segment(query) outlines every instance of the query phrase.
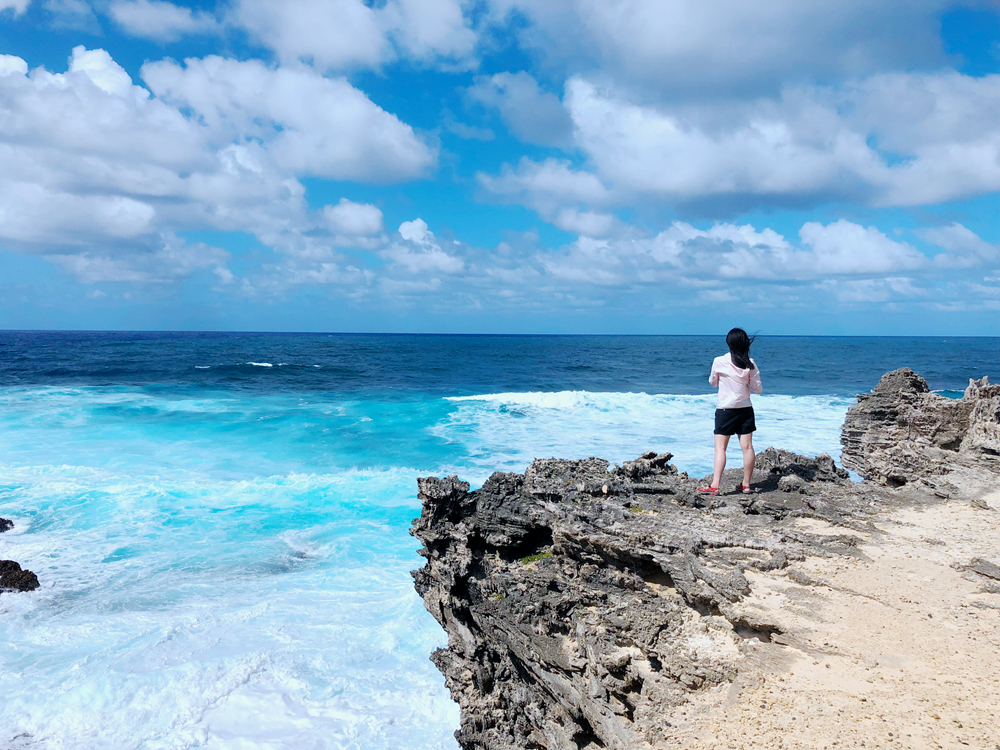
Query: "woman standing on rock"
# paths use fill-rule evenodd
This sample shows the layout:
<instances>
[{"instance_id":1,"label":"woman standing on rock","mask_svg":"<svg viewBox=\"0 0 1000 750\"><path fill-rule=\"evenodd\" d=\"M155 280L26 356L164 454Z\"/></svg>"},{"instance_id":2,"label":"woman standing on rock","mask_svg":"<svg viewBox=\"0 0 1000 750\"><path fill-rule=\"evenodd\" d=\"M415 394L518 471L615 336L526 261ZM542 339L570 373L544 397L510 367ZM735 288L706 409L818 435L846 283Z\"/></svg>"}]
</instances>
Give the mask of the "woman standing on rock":
<instances>
[{"instance_id":1,"label":"woman standing on rock","mask_svg":"<svg viewBox=\"0 0 1000 750\"><path fill-rule=\"evenodd\" d=\"M752 442L752 434L756 429L754 412L750 398L751 391L757 394L763 392L759 369L749 355L749 349L754 340L742 328L732 328L725 339L730 353L714 358L709 379L711 386L719 388L717 409L715 413L715 451L713 481L708 487L698 487L699 492L717 495L726 463L726 452L731 435L738 435L743 455L744 474L743 483L737 488L745 494L751 493L750 484L755 458Z\"/></svg>"}]
</instances>

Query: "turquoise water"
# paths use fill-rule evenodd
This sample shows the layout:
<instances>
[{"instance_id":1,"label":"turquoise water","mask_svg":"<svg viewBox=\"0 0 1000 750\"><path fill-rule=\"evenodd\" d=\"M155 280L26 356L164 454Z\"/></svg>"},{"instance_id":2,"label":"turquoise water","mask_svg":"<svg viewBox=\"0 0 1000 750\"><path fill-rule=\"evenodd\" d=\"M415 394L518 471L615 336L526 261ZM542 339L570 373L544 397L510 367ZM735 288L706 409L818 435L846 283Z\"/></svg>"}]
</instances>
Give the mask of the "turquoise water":
<instances>
[{"instance_id":1,"label":"turquoise water","mask_svg":"<svg viewBox=\"0 0 1000 750\"><path fill-rule=\"evenodd\" d=\"M413 590L409 571L422 564L407 528L418 512L415 477L456 473L478 486L494 470L522 470L535 456L601 456L620 463L650 448L671 451L679 468L699 475L710 470L713 398L707 386L707 342L667 340L655 367L645 362L657 342L644 339L474 340L463 337L361 338L145 337L4 334L0 344L0 515L15 520L15 529L0 536L0 557L15 559L38 574L43 586L30 594L0 594L0 746L70 748L452 748L459 715L427 655L445 639ZM754 443L839 456L839 430L852 388L816 388L813 380L780 372L809 369L791 349L772 342L756 355L767 391L755 400L760 429ZM996 365L997 340L972 340L965 351L937 357L924 347L939 390L961 390L963 366L978 377ZM812 365L822 383L838 349L832 340ZM687 372L702 357L705 373Z\"/></svg>"}]
</instances>

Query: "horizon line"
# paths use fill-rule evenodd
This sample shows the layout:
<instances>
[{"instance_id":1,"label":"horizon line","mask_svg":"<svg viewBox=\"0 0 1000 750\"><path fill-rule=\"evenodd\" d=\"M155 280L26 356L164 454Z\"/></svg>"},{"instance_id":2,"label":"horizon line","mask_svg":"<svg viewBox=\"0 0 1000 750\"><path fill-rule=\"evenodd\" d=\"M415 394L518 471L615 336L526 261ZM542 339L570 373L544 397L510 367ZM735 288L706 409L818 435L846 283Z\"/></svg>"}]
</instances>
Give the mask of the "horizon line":
<instances>
[{"instance_id":1,"label":"horizon line","mask_svg":"<svg viewBox=\"0 0 1000 750\"><path fill-rule=\"evenodd\" d=\"M295 331L180 329L14 329L0 328L0 334L23 333L99 334L104 333L141 334L270 335L306 336L310 335L331 336L415 336L486 337L627 337L646 338L669 337L713 337L726 335L719 332L705 333L494 333L422 332L366 331ZM810 334L787 333L781 334L753 333L755 337L766 338L892 338L896 339L913 338L978 338L987 339L1000 338L1000 333L994 335L982 334Z\"/></svg>"}]
</instances>

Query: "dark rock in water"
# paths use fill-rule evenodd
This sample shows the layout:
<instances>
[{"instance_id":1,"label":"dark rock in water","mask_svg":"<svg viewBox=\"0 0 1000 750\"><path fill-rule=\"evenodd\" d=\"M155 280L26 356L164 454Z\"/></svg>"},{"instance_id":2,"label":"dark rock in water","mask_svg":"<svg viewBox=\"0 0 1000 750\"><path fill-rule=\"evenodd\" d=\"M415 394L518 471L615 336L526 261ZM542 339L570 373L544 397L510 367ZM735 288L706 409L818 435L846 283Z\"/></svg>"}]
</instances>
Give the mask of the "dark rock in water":
<instances>
[{"instance_id":1,"label":"dark rock in water","mask_svg":"<svg viewBox=\"0 0 1000 750\"><path fill-rule=\"evenodd\" d=\"M868 505L829 457L814 459L774 450L762 453L762 469L754 474L758 495L728 493L715 498L697 494L696 484L669 464L670 455L651 452L612 470L604 460L535 460L523 474L496 473L475 493L455 477L418 479L423 510L412 529L427 563L412 575L427 608L448 633L448 647L431 655L463 713L458 740L463 748L511 750L650 747L664 741L668 715L692 693L734 679L744 637L768 641L777 628L740 617L731 604L750 592L745 569L780 570L810 555L850 554L858 539L851 535L815 535L793 528L794 517L819 517L837 523ZM810 495L779 493L780 478L793 476Z\"/></svg>"},{"instance_id":2,"label":"dark rock in water","mask_svg":"<svg viewBox=\"0 0 1000 750\"><path fill-rule=\"evenodd\" d=\"M37 576L32 572L21 568L20 564L12 560L0 560L0 592L7 591L31 591L39 588L39 582ZM0 518L0 533L7 531L15 525L8 519Z\"/></svg>"},{"instance_id":3,"label":"dark rock in water","mask_svg":"<svg viewBox=\"0 0 1000 750\"><path fill-rule=\"evenodd\" d=\"M902 486L916 478L947 474L958 468L975 469L977 465L993 473L1000 465L1000 385L990 385L986 376L979 381L971 380L963 399L950 399L930 392L926 381L907 367L885 374L870 394L859 394L857 404L849 409L842 429L843 463L862 476L892 487Z\"/></svg>"},{"instance_id":4,"label":"dark rock in water","mask_svg":"<svg viewBox=\"0 0 1000 750\"><path fill-rule=\"evenodd\" d=\"M0 560L0 591L32 591L39 588L39 582L35 573L21 568L20 564L12 560Z\"/></svg>"}]
</instances>

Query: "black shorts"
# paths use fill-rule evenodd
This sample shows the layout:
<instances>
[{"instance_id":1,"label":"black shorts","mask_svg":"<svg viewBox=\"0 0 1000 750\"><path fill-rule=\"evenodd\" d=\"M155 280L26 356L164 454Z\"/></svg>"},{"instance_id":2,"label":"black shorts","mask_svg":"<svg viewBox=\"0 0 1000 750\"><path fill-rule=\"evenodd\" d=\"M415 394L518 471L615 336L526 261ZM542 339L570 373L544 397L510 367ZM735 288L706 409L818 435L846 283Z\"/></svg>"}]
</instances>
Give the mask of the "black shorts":
<instances>
[{"instance_id":1,"label":"black shorts","mask_svg":"<svg viewBox=\"0 0 1000 750\"><path fill-rule=\"evenodd\" d=\"M754 410L752 406L740 408L730 409L717 409L715 413L715 426L714 435L740 435L752 433L756 430Z\"/></svg>"}]
</instances>

